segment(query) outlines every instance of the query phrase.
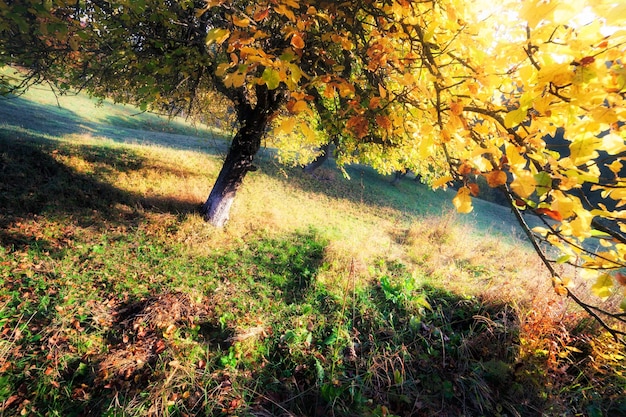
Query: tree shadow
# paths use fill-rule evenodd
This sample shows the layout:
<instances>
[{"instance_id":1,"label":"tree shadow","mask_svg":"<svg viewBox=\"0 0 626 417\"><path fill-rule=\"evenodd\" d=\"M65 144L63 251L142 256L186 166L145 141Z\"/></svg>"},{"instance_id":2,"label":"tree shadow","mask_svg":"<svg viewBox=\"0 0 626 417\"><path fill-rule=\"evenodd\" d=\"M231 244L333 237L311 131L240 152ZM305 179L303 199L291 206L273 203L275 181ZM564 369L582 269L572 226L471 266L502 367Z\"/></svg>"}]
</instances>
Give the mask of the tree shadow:
<instances>
[{"instance_id":1,"label":"tree shadow","mask_svg":"<svg viewBox=\"0 0 626 417\"><path fill-rule=\"evenodd\" d=\"M246 249L250 255L250 262L257 268L256 280L263 281L271 285L276 290L275 295L280 296L286 305L302 302L306 296L311 284L323 263L325 248L328 242L321 240L317 233L312 229L305 232L297 232L291 235L277 239L262 239L256 242L252 242Z\"/></svg>"},{"instance_id":2,"label":"tree shadow","mask_svg":"<svg viewBox=\"0 0 626 417\"><path fill-rule=\"evenodd\" d=\"M105 296L89 306L88 313L72 326L86 338L103 334L105 349L80 355L74 354L54 382L64 387L63 395L30 397L38 411L80 416L117 415L151 409L157 415L166 400L176 405L172 415L333 416L341 417L395 415L400 416L516 415L520 416L563 415L571 404L555 399L570 380L573 388L586 364L584 343L574 345L582 352L577 358L555 358L554 368L546 368L546 356L522 356L521 321L515 306L463 296L432 285L418 286L408 285L408 270L396 262L385 269L391 284L376 282L355 289L343 298L329 292L316 279L324 268L323 255L326 245L313 230L279 238L260 238L221 253L195 259L184 279L202 279L202 291L162 291L175 285L156 285L148 295L125 297L105 285ZM607 415L621 415L626 403L599 389L596 397L575 404L577 413L595 407ZM262 315L264 336L250 337L241 323ZM168 270L166 263L177 261L167 257L156 268ZM61 336L54 343L70 344L68 336Z\"/></svg>"},{"instance_id":3,"label":"tree shadow","mask_svg":"<svg viewBox=\"0 0 626 417\"><path fill-rule=\"evenodd\" d=\"M51 140L22 136L19 141L0 132L0 239L0 243L7 247L24 247L34 244L45 250L52 250L55 246L51 240L33 233L25 233L24 220L43 216L47 219L63 218L68 219L80 226L101 229L117 225L136 227L145 215L140 208L147 206L161 212L169 212L177 214L193 212L198 208L195 204L170 198L152 197L148 199L99 180L89 173L81 173L62 163L63 158L78 156L89 162L97 164L101 172L114 171L131 172L139 169L149 162L131 150L80 146L69 148L62 143Z\"/></svg>"},{"instance_id":4,"label":"tree shadow","mask_svg":"<svg viewBox=\"0 0 626 417\"><path fill-rule=\"evenodd\" d=\"M50 136L59 136L86 132L89 124L79 115L69 109L37 103L23 97L10 96L0 98L0 120L2 123L0 126L3 130L17 130L35 132L39 134Z\"/></svg>"},{"instance_id":5,"label":"tree shadow","mask_svg":"<svg viewBox=\"0 0 626 417\"><path fill-rule=\"evenodd\" d=\"M0 129L15 134L26 134L43 138L60 137L77 134L103 138L119 143L152 145L166 147L177 150L194 150L220 156L226 154L229 138L221 131L202 126L198 128L148 113L147 114L137 113L137 117L107 114L97 121L88 119L76 112L64 107L41 104L23 97L10 96L0 99Z\"/></svg>"},{"instance_id":6,"label":"tree shadow","mask_svg":"<svg viewBox=\"0 0 626 417\"><path fill-rule=\"evenodd\" d=\"M102 123L95 128L94 134L105 137L120 143L136 143L166 147L171 149L199 151L214 156L225 156L228 150L230 137L218 129L200 128L182 125L174 121L158 119L158 122L147 122L133 121L132 117L114 116L107 116Z\"/></svg>"},{"instance_id":7,"label":"tree shadow","mask_svg":"<svg viewBox=\"0 0 626 417\"><path fill-rule=\"evenodd\" d=\"M314 416L354 416L358 415L431 416L454 417L461 415L499 416L504 415L530 416L567 413L571 405L555 398L558 390L554 378L575 382L584 366L581 362L571 370L571 375L565 378L557 368L547 372L544 361L520 356L520 325L514 306L502 303L493 304L479 299L472 299L432 286L424 286L417 292L427 296L431 308L419 310L406 304L390 302L379 286L374 285L364 289L344 309L352 312L354 320L344 330L350 337L339 338L331 344L318 340L311 343L319 348L309 358L295 358L290 351L277 349L272 361L263 368L257 380L265 381L256 392L253 409L263 415L282 415L288 411L291 415ZM578 404L579 411L594 407L609 414L623 412L626 402L610 400L610 389L602 395L584 405ZM339 352L332 375L320 373L320 365L328 367L334 352ZM562 359L561 365L569 363L567 359ZM285 375L285 366L292 367Z\"/></svg>"},{"instance_id":8,"label":"tree shadow","mask_svg":"<svg viewBox=\"0 0 626 417\"><path fill-rule=\"evenodd\" d=\"M239 373L232 368L239 366L220 361L231 353L235 344L244 343L250 335L224 317L243 308L228 291L211 291L202 296L185 292L164 292L159 288L142 297L118 295L105 281L106 299L93 304L88 314L77 324L83 334L104 334L105 351L73 358L65 367L57 382L63 385L68 394L52 405L33 399L36 409L70 413L69 415L96 416L119 411L144 399L154 401L163 388L164 381L171 376L171 362L181 360L179 350L189 346L191 340L203 353L196 358L183 358L195 363L183 363L184 369L205 368L212 378L202 377L204 371L200 370L196 385L187 386L189 397L184 400L185 415L204 416L207 392L230 391L230 384ZM246 315L258 314L271 302L283 308L300 306L309 298L310 288L320 267L325 244L313 230L281 239L259 239L245 248L236 248L229 252L196 260L200 272L212 268L212 277L220 283L230 277L234 288L254 293L252 298L259 304L246 306ZM212 391L202 384L216 384ZM247 377L245 384L253 382ZM249 285L250 279L256 285Z\"/></svg>"}]
</instances>

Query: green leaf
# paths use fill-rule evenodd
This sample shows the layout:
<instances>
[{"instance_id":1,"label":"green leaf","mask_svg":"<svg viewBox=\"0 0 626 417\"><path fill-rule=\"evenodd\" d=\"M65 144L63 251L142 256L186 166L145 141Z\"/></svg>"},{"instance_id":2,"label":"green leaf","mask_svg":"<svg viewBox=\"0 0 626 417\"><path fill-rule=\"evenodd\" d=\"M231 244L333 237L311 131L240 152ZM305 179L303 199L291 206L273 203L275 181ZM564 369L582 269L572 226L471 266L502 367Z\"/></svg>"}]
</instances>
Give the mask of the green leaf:
<instances>
[{"instance_id":1,"label":"green leaf","mask_svg":"<svg viewBox=\"0 0 626 417\"><path fill-rule=\"evenodd\" d=\"M572 255L566 254L561 256L555 261L559 264L561 264L565 263L569 261Z\"/></svg>"},{"instance_id":2,"label":"green leaf","mask_svg":"<svg viewBox=\"0 0 626 417\"><path fill-rule=\"evenodd\" d=\"M262 75L262 78L265 82L269 90L273 90L277 88L280 84L280 73L274 69L266 67Z\"/></svg>"},{"instance_id":3,"label":"green leaf","mask_svg":"<svg viewBox=\"0 0 626 417\"><path fill-rule=\"evenodd\" d=\"M338 335L336 331L336 330L324 340L324 344L328 346L331 345L333 345L338 339Z\"/></svg>"},{"instance_id":4,"label":"green leaf","mask_svg":"<svg viewBox=\"0 0 626 417\"><path fill-rule=\"evenodd\" d=\"M284 52L284 53L280 55L279 59L282 61L286 62L290 62L294 60L296 57L296 55L292 52Z\"/></svg>"},{"instance_id":5,"label":"green leaf","mask_svg":"<svg viewBox=\"0 0 626 417\"><path fill-rule=\"evenodd\" d=\"M539 173L534 175L536 182L536 190L538 195L541 196L547 193L551 189L552 181L551 177L548 173L544 172Z\"/></svg>"},{"instance_id":6,"label":"green leaf","mask_svg":"<svg viewBox=\"0 0 626 417\"><path fill-rule=\"evenodd\" d=\"M215 42L219 45L225 41L229 37L230 33L229 29L219 28L213 28L208 31L206 39L206 44L209 45Z\"/></svg>"}]
</instances>

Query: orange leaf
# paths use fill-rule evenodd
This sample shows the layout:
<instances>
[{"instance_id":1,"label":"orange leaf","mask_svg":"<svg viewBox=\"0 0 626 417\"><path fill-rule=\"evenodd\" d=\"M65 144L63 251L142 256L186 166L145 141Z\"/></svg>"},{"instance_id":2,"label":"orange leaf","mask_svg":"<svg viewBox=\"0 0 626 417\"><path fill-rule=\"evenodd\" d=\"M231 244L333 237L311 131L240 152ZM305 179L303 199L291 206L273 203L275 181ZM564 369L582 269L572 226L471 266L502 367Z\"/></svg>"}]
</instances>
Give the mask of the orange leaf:
<instances>
[{"instance_id":1,"label":"orange leaf","mask_svg":"<svg viewBox=\"0 0 626 417\"><path fill-rule=\"evenodd\" d=\"M379 97L372 97L370 100L369 105L369 109L375 109L379 107L380 105L381 98Z\"/></svg>"},{"instance_id":2,"label":"orange leaf","mask_svg":"<svg viewBox=\"0 0 626 417\"><path fill-rule=\"evenodd\" d=\"M507 180L507 176L505 172L497 170L496 170L486 174L486 179L489 186L490 187L494 188L505 184Z\"/></svg>"},{"instance_id":3,"label":"orange leaf","mask_svg":"<svg viewBox=\"0 0 626 417\"><path fill-rule=\"evenodd\" d=\"M353 116L347 121L346 126L347 129L352 131L358 138L364 138L368 133L368 122L366 118L362 116Z\"/></svg>"},{"instance_id":4,"label":"orange leaf","mask_svg":"<svg viewBox=\"0 0 626 417\"><path fill-rule=\"evenodd\" d=\"M476 196L478 196L479 192L479 188L478 184L474 183L470 183L466 186L469 188L471 195Z\"/></svg>"},{"instance_id":5,"label":"orange leaf","mask_svg":"<svg viewBox=\"0 0 626 417\"><path fill-rule=\"evenodd\" d=\"M563 219L562 215L559 212L545 208L539 208L534 211L539 214L543 214L557 221L562 221Z\"/></svg>"},{"instance_id":6,"label":"orange leaf","mask_svg":"<svg viewBox=\"0 0 626 417\"><path fill-rule=\"evenodd\" d=\"M269 14L269 9L264 9L266 10L260 10L255 13L253 17L254 20L258 22L259 22L265 19Z\"/></svg>"},{"instance_id":7,"label":"orange leaf","mask_svg":"<svg viewBox=\"0 0 626 417\"><path fill-rule=\"evenodd\" d=\"M453 114L458 116L459 114L460 116L463 111L463 107L464 107L462 102L451 102L450 105L450 109Z\"/></svg>"},{"instance_id":8,"label":"orange leaf","mask_svg":"<svg viewBox=\"0 0 626 417\"><path fill-rule=\"evenodd\" d=\"M392 123L390 119L388 117L381 115L375 117L375 119L378 125L382 128L388 131L390 131L392 127Z\"/></svg>"},{"instance_id":9,"label":"orange leaf","mask_svg":"<svg viewBox=\"0 0 626 417\"><path fill-rule=\"evenodd\" d=\"M516 207L520 208L521 209L525 209L526 207L526 202L520 199L515 199L514 203Z\"/></svg>"},{"instance_id":10,"label":"orange leaf","mask_svg":"<svg viewBox=\"0 0 626 417\"><path fill-rule=\"evenodd\" d=\"M591 56L585 56L580 60L580 64L583 66L586 66L591 64L595 62L595 57Z\"/></svg>"},{"instance_id":11,"label":"orange leaf","mask_svg":"<svg viewBox=\"0 0 626 417\"><path fill-rule=\"evenodd\" d=\"M331 84L326 84L323 92L323 96L327 98L334 98L335 96L335 87Z\"/></svg>"},{"instance_id":12,"label":"orange leaf","mask_svg":"<svg viewBox=\"0 0 626 417\"><path fill-rule=\"evenodd\" d=\"M298 113L307 110L308 108L306 101L302 100L298 100L294 102L293 101L288 104L288 110L292 113Z\"/></svg>"},{"instance_id":13,"label":"orange leaf","mask_svg":"<svg viewBox=\"0 0 626 417\"><path fill-rule=\"evenodd\" d=\"M296 33L292 36L291 40L291 44L294 48L299 49L303 49L305 45L304 41L301 36L297 33Z\"/></svg>"},{"instance_id":14,"label":"orange leaf","mask_svg":"<svg viewBox=\"0 0 626 417\"><path fill-rule=\"evenodd\" d=\"M459 168L459 174L463 176L469 175L472 171L472 167L468 164L467 163L463 163Z\"/></svg>"},{"instance_id":15,"label":"orange leaf","mask_svg":"<svg viewBox=\"0 0 626 417\"><path fill-rule=\"evenodd\" d=\"M11 395L8 399L4 401L3 408L5 409L9 407L16 402L21 399L21 397L17 395Z\"/></svg>"},{"instance_id":16,"label":"orange leaf","mask_svg":"<svg viewBox=\"0 0 626 417\"><path fill-rule=\"evenodd\" d=\"M155 353L158 354L162 353L166 348L165 342L161 339L159 339L153 348Z\"/></svg>"},{"instance_id":17,"label":"orange leaf","mask_svg":"<svg viewBox=\"0 0 626 417\"><path fill-rule=\"evenodd\" d=\"M339 83L338 87L339 89L339 93L341 97L348 97L354 95L355 91L355 87L351 84L347 82L343 81Z\"/></svg>"}]
</instances>

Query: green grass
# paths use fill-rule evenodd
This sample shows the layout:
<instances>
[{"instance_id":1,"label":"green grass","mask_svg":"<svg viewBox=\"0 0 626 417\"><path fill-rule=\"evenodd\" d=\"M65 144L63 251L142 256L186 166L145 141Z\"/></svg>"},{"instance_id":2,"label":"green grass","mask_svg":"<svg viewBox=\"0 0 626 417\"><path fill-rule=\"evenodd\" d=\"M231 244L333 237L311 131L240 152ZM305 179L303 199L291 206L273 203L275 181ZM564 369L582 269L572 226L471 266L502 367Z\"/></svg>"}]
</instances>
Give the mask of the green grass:
<instances>
[{"instance_id":1,"label":"green grass","mask_svg":"<svg viewBox=\"0 0 626 417\"><path fill-rule=\"evenodd\" d=\"M60 97L61 109L51 94L37 89L0 107L0 415L71 416L206 416L461 416L609 416L626 414L626 362L621 348L553 291L535 256L516 238L509 212L482 201L470 218L451 213L451 192L432 192L408 179L394 187L383 177L364 167L349 167L350 182L330 164L315 178L277 164L271 151L264 151L257 161L261 169L248 175L233 208L232 220L224 230L212 229L196 213L214 181L225 146L218 131L171 122L106 102L98 106L83 96Z\"/></svg>"}]
</instances>

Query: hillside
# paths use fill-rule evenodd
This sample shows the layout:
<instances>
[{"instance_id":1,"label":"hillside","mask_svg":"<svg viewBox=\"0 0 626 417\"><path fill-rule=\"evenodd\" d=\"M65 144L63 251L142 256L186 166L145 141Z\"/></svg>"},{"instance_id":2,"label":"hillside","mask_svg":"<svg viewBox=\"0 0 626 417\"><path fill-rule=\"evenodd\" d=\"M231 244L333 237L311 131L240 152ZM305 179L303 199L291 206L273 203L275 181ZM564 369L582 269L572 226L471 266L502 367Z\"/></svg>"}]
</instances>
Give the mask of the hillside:
<instances>
[{"instance_id":1,"label":"hillside","mask_svg":"<svg viewBox=\"0 0 626 417\"><path fill-rule=\"evenodd\" d=\"M507 209L478 200L473 214L461 217L452 211L452 191L433 192L409 179L392 188L388 179L362 166L349 167L350 181L329 164L315 178L279 164L269 149L257 160L260 170L250 173L234 205L230 224L223 231L210 228L196 214L217 174L227 144L224 131L158 117L106 102L97 105L83 95L55 97L41 88L0 104L0 415L296 415L300 416L617 415L626 413L626 362L620 348L564 298L556 296L536 257L522 241Z\"/></svg>"}]
</instances>

